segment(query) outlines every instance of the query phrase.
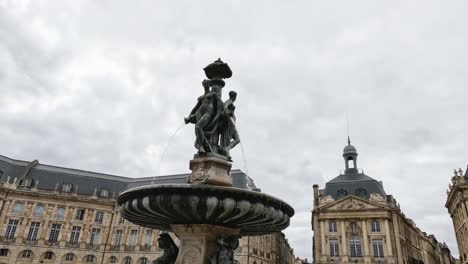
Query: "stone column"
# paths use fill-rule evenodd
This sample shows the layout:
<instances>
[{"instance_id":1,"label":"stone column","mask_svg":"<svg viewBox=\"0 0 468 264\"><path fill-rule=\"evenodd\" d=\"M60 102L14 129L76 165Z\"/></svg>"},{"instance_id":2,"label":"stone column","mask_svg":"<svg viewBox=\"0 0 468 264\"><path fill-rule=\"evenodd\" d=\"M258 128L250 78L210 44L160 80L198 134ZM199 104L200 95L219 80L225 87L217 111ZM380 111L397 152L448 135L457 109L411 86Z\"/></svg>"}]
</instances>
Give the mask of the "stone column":
<instances>
[{"instance_id":1,"label":"stone column","mask_svg":"<svg viewBox=\"0 0 468 264\"><path fill-rule=\"evenodd\" d=\"M216 258L219 249L217 239L221 236L239 236L239 229L233 229L224 227L201 224L193 225L175 225L171 226L174 233L180 240L179 252L175 264L195 264L218 263L216 262L211 262L213 258Z\"/></svg>"},{"instance_id":2,"label":"stone column","mask_svg":"<svg viewBox=\"0 0 468 264\"><path fill-rule=\"evenodd\" d=\"M347 247L347 239L346 234L345 221L340 221L341 223L340 230L341 228L341 254L342 262L348 262Z\"/></svg>"},{"instance_id":3,"label":"stone column","mask_svg":"<svg viewBox=\"0 0 468 264\"><path fill-rule=\"evenodd\" d=\"M363 239L364 258L364 262L366 263L370 263L371 261L371 257L369 251L368 231L367 228L367 220L362 220L361 225L362 223Z\"/></svg>"}]
</instances>

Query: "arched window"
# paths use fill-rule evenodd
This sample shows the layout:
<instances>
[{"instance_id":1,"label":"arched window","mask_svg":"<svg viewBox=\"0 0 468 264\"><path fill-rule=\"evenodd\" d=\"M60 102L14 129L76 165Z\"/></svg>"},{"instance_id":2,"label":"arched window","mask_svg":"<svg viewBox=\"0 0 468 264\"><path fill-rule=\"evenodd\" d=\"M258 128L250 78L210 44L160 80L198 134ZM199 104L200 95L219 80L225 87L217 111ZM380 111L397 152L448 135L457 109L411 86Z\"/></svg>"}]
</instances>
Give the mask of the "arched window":
<instances>
[{"instance_id":1,"label":"arched window","mask_svg":"<svg viewBox=\"0 0 468 264\"><path fill-rule=\"evenodd\" d=\"M68 262L74 262L76 260L76 256L72 253L68 253L63 257L63 261Z\"/></svg>"},{"instance_id":2,"label":"arched window","mask_svg":"<svg viewBox=\"0 0 468 264\"><path fill-rule=\"evenodd\" d=\"M93 255L87 255L86 257L85 255L84 262L87 263L95 263L96 259L97 258Z\"/></svg>"},{"instance_id":3,"label":"arched window","mask_svg":"<svg viewBox=\"0 0 468 264\"><path fill-rule=\"evenodd\" d=\"M25 258L32 259L34 256L33 252L30 250L24 250L20 252L18 257L21 258Z\"/></svg>"},{"instance_id":4,"label":"arched window","mask_svg":"<svg viewBox=\"0 0 468 264\"><path fill-rule=\"evenodd\" d=\"M53 252L49 251L45 252L41 257L41 261L43 260L54 261L55 259L55 254Z\"/></svg>"},{"instance_id":5,"label":"arched window","mask_svg":"<svg viewBox=\"0 0 468 264\"><path fill-rule=\"evenodd\" d=\"M111 264L117 263L117 258L115 256L111 256L109 259L108 263Z\"/></svg>"},{"instance_id":6,"label":"arched window","mask_svg":"<svg viewBox=\"0 0 468 264\"><path fill-rule=\"evenodd\" d=\"M138 264L149 264L148 261L148 259L144 257L143 257L139 259Z\"/></svg>"},{"instance_id":7,"label":"arched window","mask_svg":"<svg viewBox=\"0 0 468 264\"><path fill-rule=\"evenodd\" d=\"M123 264L131 264L132 262L132 261L131 257L128 256L123 259Z\"/></svg>"},{"instance_id":8,"label":"arched window","mask_svg":"<svg viewBox=\"0 0 468 264\"><path fill-rule=\"evenodd\" d=\"M361 246L360 238L356 235L351 235L350 240L350 252L351 257L362 257Z\"/></svg>"},{"instance_id":9,"label":"arched window","mask_svg":"<svg viewBox=\"0 0 468 264\"><path fill-rule=\"evenodd\" d=\"M0 257L5 257L9 256L10 252L9 249L5 248L1 248L3 249L0 249Z\"/></svg>"},{"instance_id":10,"label":"arched window","mask_svg":"<svg viewBox=\"0 0 468 264\"><path fill-rule=\"evenodd\" d=\"M351 232L350 233L350 256L353 257L362 257L361 243L360 238L357 233L358 229L358 227L357 223L353 222L350 225Z\"/></svg>"}]
</instances>

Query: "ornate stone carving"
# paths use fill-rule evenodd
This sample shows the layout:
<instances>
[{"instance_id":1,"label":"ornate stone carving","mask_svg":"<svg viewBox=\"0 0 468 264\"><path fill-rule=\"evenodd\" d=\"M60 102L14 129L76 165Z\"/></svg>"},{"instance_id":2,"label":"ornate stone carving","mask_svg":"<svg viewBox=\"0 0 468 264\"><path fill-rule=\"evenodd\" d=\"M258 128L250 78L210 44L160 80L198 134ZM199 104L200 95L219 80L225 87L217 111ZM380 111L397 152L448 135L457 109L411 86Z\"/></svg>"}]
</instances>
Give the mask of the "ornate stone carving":
<instances>
[{"instance_id":1,"label":"ornate stone carving","mask_svg":"<svg viewBox=\"0 0 468 264\"><path fill-rule=\"evenodd\" d=\"M335 201L332 197L333 196L329 195L324 197L320 200L320 204L323 205L331 203Z\"/></svg>"},{"instance_id":2,"label":"ornate stone carving","mask_svg":"<svg viewBox=\"0 0 468 264\"><path fill-rule=\"evenodd\" d=\"M373 193L370 195L370 199L368 200L373 201L380 202L384 202L386 201L384 197L378 193Z\"/></svg>"},{"instance_id":3,"label":"ornate stone carving","mask_svg":"<svg viewBox=\"0 0 468 264\"><path fill-rule=\"evenodd\" d=\"M225 186L232 186L232 179L230 175L231 163L225 160L215 157L201 157L197 156L192 160L190 162L190 168L192 172L188 178L186 183L193 184L207 184Z\"/></svg>"},{"instance_id":4,"label":"ornate stone carving","mask_svg":"<svg viewBox=\"0 0 468 264\"><path fill-rule=\"evenodd\" d=\"M186 249L182 258L182 264L196 264L200 263L200 258L201 258L199 250L194 248L190 248Z\"/></svg>"},{"instance_id":5,"label":"ornate stone carving","mask_svg":"<svg viewBox=\"0 0 468 264\"><path fill-rule=\"evenodd\" d=\"M337 205L337 209L348 209L352 210L357 209L362 209L366 207L367 206L363 203L359 201L352 199L349 200L343 203L338 206Z\"/></svg>"}]
</instances>

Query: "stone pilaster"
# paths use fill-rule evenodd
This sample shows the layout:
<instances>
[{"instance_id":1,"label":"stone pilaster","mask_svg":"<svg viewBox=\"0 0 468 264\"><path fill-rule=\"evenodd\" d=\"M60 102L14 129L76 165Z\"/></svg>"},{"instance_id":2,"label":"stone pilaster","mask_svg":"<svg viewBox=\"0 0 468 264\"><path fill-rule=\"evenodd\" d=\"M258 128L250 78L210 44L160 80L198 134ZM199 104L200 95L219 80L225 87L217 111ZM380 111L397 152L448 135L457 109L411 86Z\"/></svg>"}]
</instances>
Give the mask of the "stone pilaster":
<instances>
[{"instance_id":1,"label":"stone pilaster","mask_svg":"<svg viewBox=\"0 0 468 264\"><path fill-rule=\"evenodd\" d=\"M342 263L343 262L348 262L349 260L347 251L348 245L347 241L348 241L347 237L346 236L346 232L345 221L340 221L341 225L340 224L341 234L341 248L340 246L341 252L340 251Z\"/></svg>"},{"instance_id":2,"label":"stone pilaster","mask_svg":"<svg viewBox=\"0 0 468 264\"><path fill-rule=\"evenodd\" d=\"M370 252L368 233L367 224L367 220L362 220L361 225L362 225L363 237L364 261L366 263L371 263L371 259Z\"/></svg>"},{"instance_id":3,"label":"stone pilaster","mask_svg":"<svg viewBox=\"0 0 468 264\"><path fill-rule=\"evenodd\" d=\"M393 256L393 252L392 248L391 237L389 226L388 219L386 219L384 220L385 232L385 237L387 253L386 255L389 257Z\"/></svg>"},{"instance_id":4,"label":"stone pilaster","mask_svg":"<svg viewBox=\"0 0 468 264\"><path fill-rule=\"evenodd\" d=\"M320 221L320 232L321 250L321 261L325 262L327 259L326 248L325 231L325 223L322 219L322 221Z\"/></svg>"},{"instance_id":5,"label":"stone pilaster","mask_svg":"<svg viewBox=\"0 0 468 264\"><path fill-rule=\"evenodd\" d=\"M403 261L403 256L400 239L400 233L399 229L397 216L396 213L392 213L392 218L394 235L395 239L395 244L397 252L397 259L399 264L401 263L405 263Z\"/></svg>"}]
</instances>

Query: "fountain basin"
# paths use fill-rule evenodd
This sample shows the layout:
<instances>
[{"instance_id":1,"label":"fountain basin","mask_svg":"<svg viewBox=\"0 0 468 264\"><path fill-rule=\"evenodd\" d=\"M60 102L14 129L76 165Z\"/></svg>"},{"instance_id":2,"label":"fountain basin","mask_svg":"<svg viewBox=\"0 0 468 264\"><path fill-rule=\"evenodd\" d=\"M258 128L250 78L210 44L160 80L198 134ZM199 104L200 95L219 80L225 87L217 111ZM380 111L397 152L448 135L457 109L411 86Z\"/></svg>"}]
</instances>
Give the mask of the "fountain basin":
<instances>
[{"instance_id":1,"label":"fountain basin","mask_svg":"<svg viewBox=\"0 0 468 264\"><path fill-rule=\"evenodd\" d=\"M259 235L282 231L289 225L290 219L294 214L294 209L289 205L281 200L266 194L232 187L209 185L176 184L160 185L156 184L133 188L122 193L118 198L118 202L122 216L133 223L145 227L168 231L173 231L171 226L180 225L195 225L199 224L220 226L240 230L240 235Z\"/></svg>"}]
</instances>

